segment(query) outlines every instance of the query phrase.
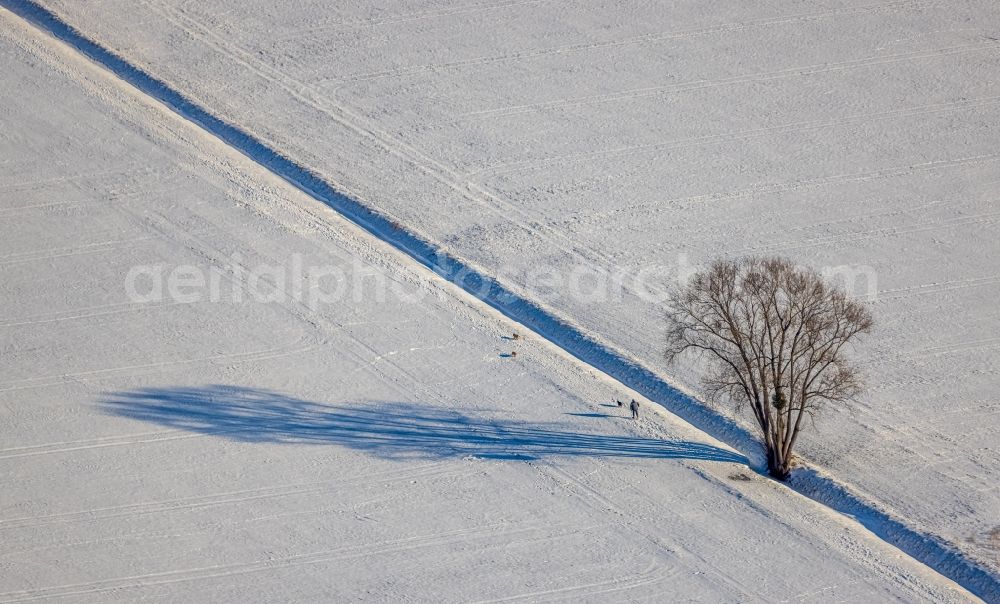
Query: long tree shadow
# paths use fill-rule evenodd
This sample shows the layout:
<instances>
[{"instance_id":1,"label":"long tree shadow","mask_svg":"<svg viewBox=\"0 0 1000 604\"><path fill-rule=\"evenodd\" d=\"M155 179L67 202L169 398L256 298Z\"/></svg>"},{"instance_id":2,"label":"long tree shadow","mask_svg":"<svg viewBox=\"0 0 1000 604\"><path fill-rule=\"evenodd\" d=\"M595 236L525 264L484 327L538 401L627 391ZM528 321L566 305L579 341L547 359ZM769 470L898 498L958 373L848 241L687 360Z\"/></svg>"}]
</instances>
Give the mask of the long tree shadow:
<instances>
[{"instance_id":1,"label":"long tree shadow","mask_svg":"<svg viewBox=\"0 0 1000 604\"><path fill-rule=\"evenodd\" d=\"M108 413L199 433L211 434L239 441L294 444L321 443L339 444L385 458L439 458L471 456L496 459L536 459L552 456L583 456L706 460L746 464L746 458L739 454L702 443L571 432L556 424L503 420L479 419L454 410L407 403L368 402L354 405L328 405L287 396L270 390L215 385L195 388L149 388L113 393L101 403Z\"/></svg>"}]
</instances>

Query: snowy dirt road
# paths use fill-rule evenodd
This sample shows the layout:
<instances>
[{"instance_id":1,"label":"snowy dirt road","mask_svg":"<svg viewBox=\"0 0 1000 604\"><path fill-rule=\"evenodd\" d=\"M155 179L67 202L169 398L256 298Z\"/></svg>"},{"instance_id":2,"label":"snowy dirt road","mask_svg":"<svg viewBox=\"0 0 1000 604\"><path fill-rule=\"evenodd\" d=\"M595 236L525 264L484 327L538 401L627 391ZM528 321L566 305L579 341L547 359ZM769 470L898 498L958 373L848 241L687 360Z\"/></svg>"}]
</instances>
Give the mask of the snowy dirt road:
<instances>
[{"instance_id":1,"label":"snowy dirt road","mask_svg":"<svg viewBox=\"0 0 1000 604\"><path fill-rule=\"evenodd\" d=\"M0 54L4 67L0 99L0 359L0 477L0 601L340 601L364 599L438 601L577 601L693 599L716 601L837 600L966 601L970 594L867 533L861 526L746 470L742 456L669 414L646 411L639 422L626 421L610 401L630 394L531 334L512 340L514 325L198 129L4 10L0 10ZM279 275L292 257L346 279L340 295L314 306ZM219 300L206 299L204 287L184 279L186 296L155 299L156 268L218 274ZM144 266L141 301L128 294L129 273Z\"/></svg>"}]
</instances>

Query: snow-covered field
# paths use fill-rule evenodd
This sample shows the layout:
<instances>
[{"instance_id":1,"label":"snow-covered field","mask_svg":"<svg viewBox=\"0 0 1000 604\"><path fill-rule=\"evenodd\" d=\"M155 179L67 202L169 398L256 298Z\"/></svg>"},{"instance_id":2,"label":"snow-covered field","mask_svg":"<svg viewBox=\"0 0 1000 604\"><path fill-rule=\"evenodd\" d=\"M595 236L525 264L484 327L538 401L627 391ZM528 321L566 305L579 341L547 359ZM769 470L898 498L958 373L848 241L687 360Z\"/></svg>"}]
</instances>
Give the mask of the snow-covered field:
<instances>
[{"instance_id":1,"label":"snow-covered field","mask_svg":"<svg viewBox=\"0 0 1000 604\"><path fill-rule=\"evenodd\" d=\"M506 340L512 326L180 119L0 11L0 54L7 69L2 90L3 294L2 470L0 600L339 601L358 598L444 600L625 598L661 600L668 594L718 600L808 599L825 593L842 599L961 600L968 594L885 545L852 522L747 471L740 456L664 413L633 424L607 402L626 393L533 337ZM222 301L135 303L126 295L125 278L132 266L217 267L225 276ZM306 266L340 266L353 278L343 300L311 309L292 300L291 284L242 281L242 304L233 300L240 269L283 264L296 253ZM287 295L283 302L254 302L253 292ZM375 304L377 274L388 280L384 300Z\"/></svg>"},{"instance_id":2,"label":"snow-covered field","mask_svg":"<svg viewBox=\"0 0 1000 604\"><path fill-rule=\"evenodd\" d=\"M0 600L241 601L648 599L962 601L970 595L841 516L747 471L742 456L665 412L631 423L609 401L633 395L536 337L505 339L517 327L198 129L0 9L0 334L0 477ZM874 388L855 414L830 413L816 425L825 440L806 443L807 458L923 531L942 536L984 565L1000 567L991 533L1000 523L997 445L997 149L1000 8L988 2L809 3L578 6L560 2L347 6L45 1L83 31L397 221L691 389L694 367L664 368L659 360L659 305L641 286L670 284L677 269L725 253L775 250L816 266L866 265L877 275L879 332L867 351ZM223 300L136 302L125 293L129 269L152 265L218 268ZM264 265L287 266L290 257L347 274L342 298L313 309L277 278L247 283L245 271ZM670 270L603 289L610 301L553 290L538 267L565 275L592 269L634 276L653 266ZM253 292L281 299L256 303Z\"/></svg>"},{"instance_id":3,"label":"snow-covered field","mask_svg":"<svg viewBox=\"0 0 1000 604\"><path fill-rule=\"evenodd\" d=\"M879 329L864 353L873 386L854 413L831 411L817 422L818 435L801 443L804 456L914 527L945 539L997 573L1000 527L1000 350L998 298L1000 162L1000 5L992 0L819 1L630 3L506 2L283 3L221 0L159 2L46 0L42 2L84 32L428 240L434 241L602 340L642 361L686 389L697 393L696 366L664 367L661 358L661 307L656 295L682 272L722 254L779 253L813 266L858 272L860 293L874 294ZM578 289L551 280L555 276L580 275Z\"/></svg>"}]
</instances>

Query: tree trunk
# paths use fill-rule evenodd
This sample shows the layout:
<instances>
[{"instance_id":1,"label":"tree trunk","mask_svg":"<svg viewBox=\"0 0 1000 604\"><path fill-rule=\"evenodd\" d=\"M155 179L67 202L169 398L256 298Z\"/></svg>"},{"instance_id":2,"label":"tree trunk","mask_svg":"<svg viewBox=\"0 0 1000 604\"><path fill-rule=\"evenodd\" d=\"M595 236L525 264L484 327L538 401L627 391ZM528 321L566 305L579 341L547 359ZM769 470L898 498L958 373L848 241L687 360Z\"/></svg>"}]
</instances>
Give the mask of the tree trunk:
<instances>
[{"instance_id":1,"label":"tree trunk","mask_svg":"<svg viewBox=\"0 0 1000 604\"><path fill-rule=\"evenodd\" d=\"M774 478L780 481L785 481L789 478L791 466L790 461L790 456L787 458L781 455L779 451L771 447L768 447L767 454L767 462L769 475Z\"/></svg>"}]
</instances>

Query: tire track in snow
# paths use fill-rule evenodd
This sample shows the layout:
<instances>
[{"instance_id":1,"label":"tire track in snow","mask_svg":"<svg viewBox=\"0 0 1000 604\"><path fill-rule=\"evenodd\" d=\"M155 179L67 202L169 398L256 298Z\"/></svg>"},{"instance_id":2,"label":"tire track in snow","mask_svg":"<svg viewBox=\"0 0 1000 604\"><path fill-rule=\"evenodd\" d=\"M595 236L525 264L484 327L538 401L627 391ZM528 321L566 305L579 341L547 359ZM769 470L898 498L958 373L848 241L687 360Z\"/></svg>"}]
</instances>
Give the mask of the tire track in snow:
<instances>
[{"instance_id":1,"label":"tire track in snow","mask_svg":"<svg viewBox=\"0 0 1000 604\"><path fill-rule=\"evenodd\" d=\"M180 433L183 431L177 430L162 430L124 435L119 435L76 440L60 441L35 445L28 445L4 448L0 450L0 459L5 454L15 454L54 447L96 444L121 440L125 440L132 441L136 439L159 436L169 434Z\"/></svg>"},{"instance_id":2,"label":"tire track in snow","mask_svg":"<svg viewBox=\"0 0 1000 604\"><path fill-rule=\"evenodd\" d=\"M419 11L379 18L365 19L353 21L343 21L326 23L312 27L296 29L293 34L286 36L277 36L271 41L278 42L283 42L293 38L297 40L321 33L340 29L378 27L427 19L433 19L458 15L465 15L500 10L527 5L553 2L551 0L515 0L492 4L455 6L435 10Z\"/></svg>"},{"instance_id":3,"label":"tire track in snow","mask_svg":"<svg viewBox=\"0 0 1000 604\"><path fill-rule=\"evenodd\" d=\"M0 256L0 266L4 266L60 258L109 252L129 244L148 241L150 237L139 237L122 240L99 242L77 246L54 248L47 250L35 250Z\"/></svg>"},{"instance_id":4,"label":"tire track in snow","mask_svg":"<svg viewBox=\"0 0 1000 604\"><path fill-rule=\"evenodd\" d=\"M81 312L87 310L83 308L53 313L24 317L0 322L0 329L4 328L40 324L82 320L99 317L116 315L133 312L137 313L158 310L179 305L198 304L185 302L170 302L160 304L148 303L150 304L123 303L104 305L105 308L118 307L114 310L94 310L90 312Z\"/></svg>"},{"instance_id":5,"label":"tire track in snow","mask_svg":"<svg viewBox=\"0 0 1000 604\"><path fill-rule=\"evenodd\" d=\"M148 176L156 171L142 167L129 167L124 169L98 171L50 178L13 183L5 183L0 186L0 192L9 193L14 193L30 191L61 184L69 184L100 179L105 180L109 177L129 176L138 180L138 176ZM6 208L0 211L19 208L14 208Z\"/></svg>"},{"instance_id":6,"label":"tire track in snow","mask_svg":"<svg viewBox=\"0 0 1000 604\"><path fill-rule=\"evenodd\" d=\"M139 371L152 370L195 363L202 363L223 360L247 362L305 353L316 348L318 344L314 342L303 344L308 338L303 338L294 344L263 349L247 352L217 354L199 357L121 366L27 378L0 383L0 393L28 389L41 388L60 385L76 381L86 381L106 375L123 373L128 374Z\"/></svg>"},{"instance_id":7,"label":"tire track in snow","mask_svg":"<svg viewBox=\"0 0 1000 604\"><path fill-rule=\"evenodd\" d=\"M905 9L909 7L918 8L941 3L937 0L901 0L893 2L859 7L851 7L827 11L774 17L760 20L732 22L713 26L668 32L653 33L595 43L578 43L512 53L446 62L428 63L349 76L336 81L341 85L387 78L420 75L428 72L473 67L553 55L560 55L661 42L665 41L719 34L729 34L750 29L796 24L848 16Z\"/></svg>"},{"instance_id":8,"label":"tire track in snow","mask_svg":"<svg viewBox=\"0 0 1000 604\"><path fill-rule=\"evenodd\" d=\"M363 485L384 482L394 482L447 474L455 475L456 471L440 461L410 469L401 469L334 480L295 483L181 498L143 502L38 516L31 516L7 519L0 519L0 530L32 529L55 524L88 522L118 518L133 518L150 514L161 514L222 505L236 504L247 501L278 498L325 492L335 487L350 485Z\"/></svg>"},{"instance_id":9,"label":"tire track in snow","mask_svg":"<svg viewBox=\"0 0 1000 604\"><path fill-rule=\"evenodd\" d=\"M149 433L141 436L130 436L112 437L74 442L72 441L48 443L40 445L14 448L0 451L0 461L19 458L62 453L119 446L134 446L139 444L158 443L176 440L183 440L203 437L209 435L205 433L192 433L187 431L178 430ZM225 432L220 430L211 434L221 434ZM5 522L0 519L0 526Z\"/></svg>"},{"instance_id":10,"label":"tire track in snow","mask_svg":"<svg viewBox=\"0 0 1000 604\"><path fill-rule=\"evenodd\" d=\"M552 109L586 106L695 91L745 83L758 83L813 75L929 58L934 58L974 52L986 49L997 50L1000 45L994 42L945 47L936 49L869 57L845 61L813 64L707 81L703 79L669 85L643 88L622 92L570 98L481 110L459 114L456 119L438 124L451 125L481 118L499 118Z\"/></svg>"},{"instance_id":11,"label":"tire track in snow","mask_svg":"<svg viewBox=\"0 0 1000 604\"><path fill-rule=\"evenodd\" d=\"M878 300L891 300L905 298L918 295L935 294L946 291L956 290L991 285L1000 282L1000 274L966 279L924 284L892 289L880 290L877 295Z\"/></svg>"},{"instance_id":12,"label":"tire track in snow","mask_svg":"<svg viewBox=\"0 0 1000 604\"><path fill-rule=\"evenodd\" d=\"M920 232L937 231L962 226L994 224L1000 217L1000 211L982 213L943 220L937 220L900 227L887 226L873 229L796 241L737 249L730 253L741 254L749 252L760 253L772 253L776 251L796 250L805 248L832 245L868 239L874 236L893 237Z\"/></svg>"},{"instance_id":13,"label":"tire track in snow","mask_svg":"<svg viewBox=\"0 0 1000 604\"><path fill-rule=\"evenodd\" d=\"M560 599L572 597L578 598L584 595L589 596L629 591L636 588L663 582L676 574L670 569L657 565L653 559L646 569L636 574L615 579L565 587L521 593L515 595L485 600L478 600L473 604L492 604L506 602L528 601L537 602L543 598L556 597Z\"/></svg>"},{"instance_id":14,"label":"tire track in snow","mask_svg":"<svg viewBox=\"0 0 1000 604\"><path fill-rule=\"evenodd\" d=\"M0 4L74 49L123 80L312 197L335 210L373 236L387 242L433 272L588 365L664 407L701 430L748 454L759 471L762 461L752 434L677 390L654 371L623 352L598 341L531 300L521 297L460 259L443 252L435 243L398 227L390 218L336 190L329 182L269 146L240 127L225 122L158 79L91 40L32 0L0 0ZM795 490L835 510L855 518L881 538L983 598L1000 594L1000 579L956 550L949 544L915 530L871 500L806 465L796 470L788 484ZM137 580L144 585L208 578L194 573L208 572L212 577L269 570L275 565L259 562L229 567L190 570L189 577L170 572L95 583L0 594L0 598L39 599L64 595L79 595L128 587ZM303 564L336 559L337 553L326 552L283 558L282 565ZM958 160L943 160L924 164L925 169ZM960 160L972 161L993 155Z\"/></svg>"},{"instance_id":15,"label":"tire track in snow","mask_svg":"<svg viewBox=\"0 0 1000 604\"><path fill-rule=\"evenodd\" d=\"M935 160L914 164L908 164L867 171L849 172L822 176L795 181L776 181L759 183L740 189L715 193L698 194L672 198L651 203L647 202L621 207L595 214L580 222L584 224L603 221L619 214L643 211L648 212L674 212L684 208L685 204L707 203L712 201L737 199L805 190L849 183L877 181L924 172L934 172L971 165L996 162L1000 157L1000 153L990 153L951 159Z\"/></svg>"},{"instance_id":16,"label":"tire track in snow","mask_svg":"<svg viewBox=\"0 0 1000 604\"><path fill-rule=\"evenodd\" d=\"M1000 337L993 337L989 338L976 340L963 340L949 344L922 348L901 352L894 356L898 360L919 358L944 355L959 352L964 352L989 348L994 348L1000 346Z\"/></svg>"},{"instance_id":17,"label":"tire track in snow","mask_svg":"<svg viewBox=\"0 0 1000 604\"><path fill-rule=\"evenodd\" d=\"M20 602L89 595L129 589L139 589L163 585L283 570L299 566L319 564L350 559L365 558L461 543L482 542L479 547L507 547L511 542L509 538L520 535L537 535L542 538L553 539L574 535L587 528L567 523L563 524L509 528L504 523L383 541L362 545L351 545L313 552L240 563L216 565L152 573L73 584L0 593L0 602Z\"/></svg>"},{"instance_id":18,"label":"tire track in snow","mask_svg":"<svg viewBox=\"0 0 1000 604\"><path fill-rule=\"evenodd\" d=\"M552 165L562 165L596 160L615 159L641 153L747 141L776 134L796 133L866 124L872 122L985 107L1000 103L1000 95L943 103L937 103L887 111L866 113L829 120L813 120L789 123L734 132L708 135L637 145L630 145L611 149L503 163L492 164L469 174L470 177L484 176L491 177L507 174L543 169Z\"/></svg>"},{"instance_id":19,"label":"tire track in snow","mask_svg":"<svg viewBox=\"0 0 1000 604\"><path fill-rule=\"evenodd\" d=\"M97 205L99 201L64 201L60 202L54 202L30 205L12 207L4 208L0 208L0 213L11 213L57 207L88 205Z\"/></svg>"}]
</instances>

